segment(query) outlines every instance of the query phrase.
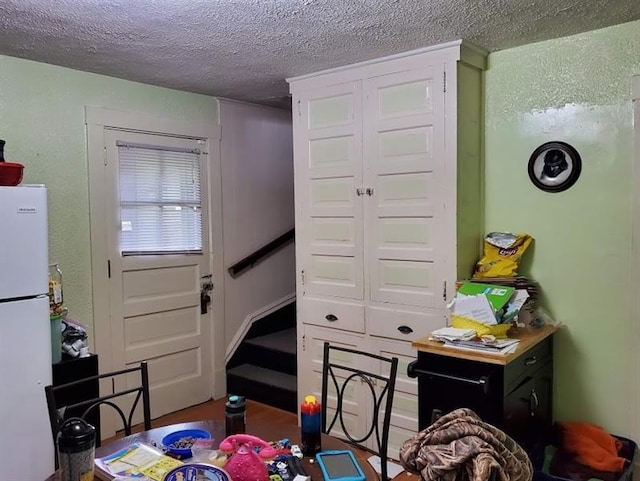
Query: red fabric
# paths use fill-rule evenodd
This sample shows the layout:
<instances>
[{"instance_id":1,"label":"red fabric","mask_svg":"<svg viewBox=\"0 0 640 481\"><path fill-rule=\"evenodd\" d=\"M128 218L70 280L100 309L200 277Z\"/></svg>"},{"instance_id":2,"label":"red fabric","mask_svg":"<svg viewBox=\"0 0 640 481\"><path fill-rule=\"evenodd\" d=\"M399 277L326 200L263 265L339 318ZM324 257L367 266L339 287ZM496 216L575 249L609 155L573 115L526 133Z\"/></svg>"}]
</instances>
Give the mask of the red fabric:
<instances>
[{"instance_id":1,"label":"red fabric","mask_svg":"<svg viewBox=\"0 0 640 481\"><path fill-rule=\"evenodd\" d=\"M624 458L618 456L618 452L622 444L598 425L582 422L561 422L556 424L558 424L562 433L562 448L575 455L576 461L592 468L596 470L610 472L619 472L623 470L625 462Z\"/></svg>"}]
</instances>

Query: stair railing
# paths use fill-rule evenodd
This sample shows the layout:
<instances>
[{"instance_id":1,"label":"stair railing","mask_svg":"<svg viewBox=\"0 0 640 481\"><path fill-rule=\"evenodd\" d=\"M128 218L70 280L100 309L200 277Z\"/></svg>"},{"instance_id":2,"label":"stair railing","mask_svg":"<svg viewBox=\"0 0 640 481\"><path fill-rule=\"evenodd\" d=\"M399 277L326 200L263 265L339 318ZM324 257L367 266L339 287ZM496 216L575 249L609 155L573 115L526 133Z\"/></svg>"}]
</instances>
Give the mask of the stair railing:
<instances>
[{"instance_id":1,"label":"stair railing","mask_svg":"<svg viewBox=\"0 0 640 481\"><path fill-rule=\"evenodd\" d=\"M244 272L252 268L257 264L283 247L291 242L295 240L295 229L293 228L283 234L234 264L227 269L229 273L233 278L237 277Z\"/></svg>"}]
</instances>

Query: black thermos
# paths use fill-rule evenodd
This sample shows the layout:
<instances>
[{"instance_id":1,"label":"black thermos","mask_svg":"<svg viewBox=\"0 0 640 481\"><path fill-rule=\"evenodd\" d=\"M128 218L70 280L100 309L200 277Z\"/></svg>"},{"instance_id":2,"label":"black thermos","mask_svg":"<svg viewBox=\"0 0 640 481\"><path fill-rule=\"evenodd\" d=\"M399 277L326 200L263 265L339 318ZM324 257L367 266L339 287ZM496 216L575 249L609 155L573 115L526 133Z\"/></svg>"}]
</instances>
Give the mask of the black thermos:
<instances>
[{"instance_id":1,"label":"black thermos","mask_svg":"<svg viewBox=\"0 0 640 481\"><path fill-rule=\"evenodd\" d=\"M241 396L233 395L230 396L225 405L225 426L226 436L242 433L246 433L246 421L245 398Z\"/></svg>"},{"instance_id":2,"label":"black thermos","mask_svg":"<svg viewBox=\"0 0 640 481\"><path fill-rule=\"evenodd\" d=\"M88 479L93 479L96 432L94 427L80 418L71 418L63 422L57 437L57 444L59 461L62 472L62 481L82 481Z\"/></svg>"}]
</instances>

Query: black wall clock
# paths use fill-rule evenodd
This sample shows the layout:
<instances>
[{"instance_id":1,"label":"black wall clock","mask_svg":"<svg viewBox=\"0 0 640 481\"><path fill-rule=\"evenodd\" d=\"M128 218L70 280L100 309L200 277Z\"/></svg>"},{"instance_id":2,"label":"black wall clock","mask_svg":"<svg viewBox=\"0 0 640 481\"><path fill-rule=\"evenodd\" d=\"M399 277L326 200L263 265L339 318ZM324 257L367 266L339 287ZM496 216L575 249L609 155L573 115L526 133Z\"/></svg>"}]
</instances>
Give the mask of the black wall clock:
<instances>
[{"instance_id":1,"label":"black wall clock","mask_svg":"<svg viewBox=\"0 0 640 481\"><path fill-rule=\"evenodd\" d=\"M529 178L536 187L547 192L560 192L569 188L576 182L580 175L581 171L581 159L579 153L570 145L566 143L558 141L553 141L541 145L533 151L529 159L528 166L528 170Z\"/></svg>"}]
</instances>

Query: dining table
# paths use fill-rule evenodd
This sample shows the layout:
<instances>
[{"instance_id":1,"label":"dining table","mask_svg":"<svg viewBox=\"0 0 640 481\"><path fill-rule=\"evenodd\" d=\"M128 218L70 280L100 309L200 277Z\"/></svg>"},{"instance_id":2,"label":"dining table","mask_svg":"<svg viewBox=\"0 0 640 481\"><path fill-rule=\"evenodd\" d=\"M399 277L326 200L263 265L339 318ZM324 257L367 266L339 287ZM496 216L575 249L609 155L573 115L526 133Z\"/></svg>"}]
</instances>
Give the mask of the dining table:
<instances>
[{"instance_id":1,"label":"dining table","mask_svg":"<svg viewBox=\"0 0 640 481\"><path fill-rule=\"evenodd\" d=\"M137 442L161 446L163 437L175 431L190 429L203 429L210 433L216 447L225 437L225 424L223 420L205 420L168 425L137 433L118 439L113 440L96 449L95 454L96 458L104 457ZM293 444L300 444L300 429L296 424L286 425L272 425L265 421L258 422L247 420L246 432L267 441L278 441L286 438ZM379 476L368 461L371 454L359 449L355 449L344 441L330 435L322 434L321 439L321 450L341 450L348 449L352 451L364 473L367 480L380 480ZM321 481L323 477L321 470L312 457L303 457L303 467L313 481ZM103 481L112 481L112 477L105 477L104 473L96 471L94 478Z\"/></svg>"}]
</instances>

